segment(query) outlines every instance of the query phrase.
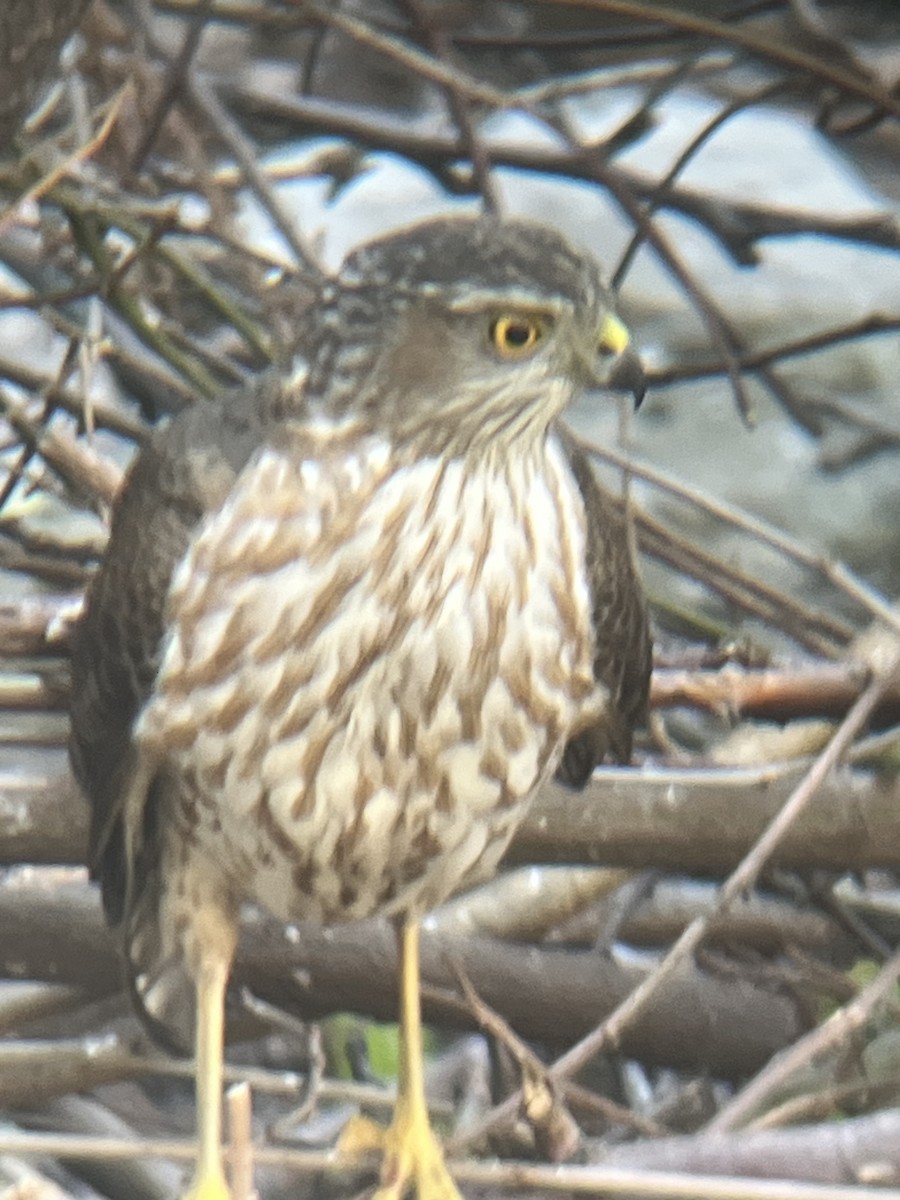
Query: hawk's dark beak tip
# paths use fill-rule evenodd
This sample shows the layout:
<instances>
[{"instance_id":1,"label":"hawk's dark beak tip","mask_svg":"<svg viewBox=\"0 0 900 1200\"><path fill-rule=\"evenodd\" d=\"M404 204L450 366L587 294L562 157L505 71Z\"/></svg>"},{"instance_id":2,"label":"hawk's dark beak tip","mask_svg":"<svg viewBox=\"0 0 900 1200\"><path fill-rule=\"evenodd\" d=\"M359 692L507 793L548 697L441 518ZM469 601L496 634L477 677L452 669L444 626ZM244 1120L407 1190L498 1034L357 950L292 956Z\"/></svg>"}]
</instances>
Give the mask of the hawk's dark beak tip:
<instances>
[{"instance_id":1,"label":"hawk's dark beak tip","mask_svg":"<svg viewBox=\"0 0 900 1200\"><path fill-rule=\"evenodd\" d=\"M630 391L634 395L635 405L637 410L643 401L647 388L646 379L641 362L637 355L626 349L619 357L610 375L609 386L614 390Z\"/></svg>"}]
</instances>

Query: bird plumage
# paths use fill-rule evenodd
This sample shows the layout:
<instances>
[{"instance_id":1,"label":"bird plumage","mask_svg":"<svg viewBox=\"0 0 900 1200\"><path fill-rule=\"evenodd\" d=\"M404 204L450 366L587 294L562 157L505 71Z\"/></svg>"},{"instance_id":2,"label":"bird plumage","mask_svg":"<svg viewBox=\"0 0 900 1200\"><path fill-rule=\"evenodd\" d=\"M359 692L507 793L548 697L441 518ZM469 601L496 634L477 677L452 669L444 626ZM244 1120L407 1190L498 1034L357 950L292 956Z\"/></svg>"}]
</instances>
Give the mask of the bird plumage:
<instances>
[{"instance_id":1,"label":"bird plumage","mask_svg":"<svg viewBox=\"0 0 900 1200\"><path fill-rule=\"evenodd\" d=\"M621 517L557 418L583 388L608 382L620 342L606 338L611 304L594 265L541 225L483 219L433 221L361 249L323 287L291 371L274 375L252 392L198 405L158 432L137 459L115 509L108 554L90 590L73 649L72 762L92 808L91 855L110 921L122 927L130 977L149 1018L166 1018L164 972L183 964L194 978L218 937L229 960L240 901L257 900L285 919L346 919L380 912L414 918L493 870L535 790L559 765L563 779L579 785L601 757L628 758L633 724L642 716L649 674L649 641L644 607Z\"/></svg>"}]
</instances>

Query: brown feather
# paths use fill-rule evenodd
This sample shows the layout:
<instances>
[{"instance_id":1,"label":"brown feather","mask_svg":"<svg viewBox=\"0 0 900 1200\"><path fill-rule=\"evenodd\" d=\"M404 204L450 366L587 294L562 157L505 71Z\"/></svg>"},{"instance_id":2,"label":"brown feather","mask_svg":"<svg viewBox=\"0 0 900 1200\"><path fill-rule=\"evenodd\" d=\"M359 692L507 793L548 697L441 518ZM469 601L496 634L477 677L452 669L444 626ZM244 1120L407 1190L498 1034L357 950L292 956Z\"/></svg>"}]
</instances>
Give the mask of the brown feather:
<instances>
[{"instance_id":1,"label":"brown feather","mask_svg":"<svg viewBox=\"0 0 900 1200\"><path fill-rule=\"evenodd\" d=\"M182 982L166 982L174 959L194 973L202 953L230 954L240 899L257 899L282 916L339 919L380 910L413 915L493 870L532 793L562 759L561 777L577 786L603 757L626 760L646 703L650 646L644 606L621 514L573 442L554 431L557 416L584 385L603 383L608 365L593 342L610 302L595 267L550 230L517 222L443 220L391 237L354 255L312 312L295 372L275 374L257 390L183 413L140 454L116 505L107 557L93 583L74 642L71 758L92 808L91 863L110 922L122 926L130 980L145 1016L166 1018L169 999L184 1016ZM520 364L493 355L488 331L498 308L544 313L548 345ZM423 328L442 353L416 353Z\"/></svg>"},{"instance_id":2,"label":"brown feather","mask_svg":"<svg viewBox=\"0 0 900 1200\"><path fill-rule=\"evenodd\" d=\"M608 688L610 696L610 719L599 722L568 742L556 776L559 781L575 788L583 788L595 767L605 760L626 764L631 759L633 730L646 720L652 662L652 642L645 600L634 560L622 505L598 482L588 457L568 431L563 434L563 444L584 502L587 524L588 572L591 594L595 638L594 677Z\"/></svg>"}]
</instances>

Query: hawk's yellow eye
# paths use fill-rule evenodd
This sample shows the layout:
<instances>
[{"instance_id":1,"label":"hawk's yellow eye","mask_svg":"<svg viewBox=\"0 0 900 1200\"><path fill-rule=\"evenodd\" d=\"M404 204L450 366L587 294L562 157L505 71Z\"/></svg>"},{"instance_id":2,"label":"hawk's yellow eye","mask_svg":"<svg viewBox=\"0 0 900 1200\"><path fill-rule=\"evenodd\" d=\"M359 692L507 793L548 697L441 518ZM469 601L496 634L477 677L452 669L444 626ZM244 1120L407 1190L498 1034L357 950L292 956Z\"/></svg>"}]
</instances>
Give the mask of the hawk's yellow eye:
<instances>
[{"instance_id":1,"label":"hawk's yellow eye","mask_svg":"<svg viewBox=\"0 0 900 1200\"><path fill-rule=\"evenodd\" d=\"M537 318L520 315L505 315L495 319L490 325L490 336L493 345L501 357L508 359L523 358L532 352L543 336L545 329L544 323Z\"/></svg>"}]
</instances>

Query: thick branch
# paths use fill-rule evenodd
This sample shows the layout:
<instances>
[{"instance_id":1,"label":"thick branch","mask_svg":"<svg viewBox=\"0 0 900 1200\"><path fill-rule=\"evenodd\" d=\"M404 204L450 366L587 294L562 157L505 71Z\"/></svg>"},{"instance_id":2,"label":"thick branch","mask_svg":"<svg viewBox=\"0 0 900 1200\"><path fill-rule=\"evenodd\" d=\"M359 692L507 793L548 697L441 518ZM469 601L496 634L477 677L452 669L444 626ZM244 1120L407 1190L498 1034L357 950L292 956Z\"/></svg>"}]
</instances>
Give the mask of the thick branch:
<instances>
[{"instance_id":1,"label":"thick branch","mask_svg":"<svg viewBox=\"0 0 900 1200\"><path fill-rule=\"evenodd\" d=\"M426 984L425 1011L428 1021L471 1028L475 1023L456 994L454 964L460 963L480 996L524 1036L553 1045L583 1035L642 981L648 968L622 964L603 953L517 946L482 938L442 939L425 932L423 939L423 976ZM395 940L388 922L355 923L328 930L305 926L288 934L280 924L258 915L245 926L233 981L266 1000L309 1017L350 1009L380 1019L396 1018ZM793 1042L807 1026L798 1002L740 979L713 977L689 966L674 979L663 1001L652 1007L630 1033L623 1048L628 1055L670 1065L706 1069L719 1076L742 1075L759 1068L774 1053ZM97 994L117 990L121 976L114 941L105 928L96 891L85 883L54 884L15 876L0 886L0 967L6 974L71 983ZM560 1029L559 1012L566 1012L565 1029Z\"/></svg>"},{"instance_id":2,"label":"thick branch","mask_svg":"<svg viewBox=\"0 0 900 1200\"><path fill-rule=\"evenodd\" d=\"M562 862L588 863L713 874L732 869L774 816L806 768L803 763L762 769L716 768L645 771L624 768L599 770L580 794L550 783L538 797L510 847L506 863ZM847 871L878 867L900 869L900 841L896 836L896 815L900 807L900 782L863 770L840 767L821 786L813 810L797 819L772 858L774 865ZM0 863L81 863L85 861L88 810L60 755L42 754L49 768L42 773L0 772Z\"/></svg>"},{"instance_id":3,"label":"thick branch","mask_svg":"<svg viewBox=\"0 0 900 1200\"><path fill-rule=\"evenodd\" d=\"M744 1131L739 1134L701 1134L596 1150L590 1155L593 1161L616 1167L638 1166L653 1170L774 1179L795 1179L822 1183L857 1182L868 1177L876 1166L881 1172L880 1181L892 1181L900 1170L900 1110L892 1109L857 1118L780 1130Z\"/></svg>"},{"instance_id":4,"label":"thick branch","mask_svg":"<svg viewBox=\"0 0 900 1200\"><path fill-rule=\"evenodd\" d=\"M591 862L714 874L732 869L779 811L807 767L804 763L757 770L730 769L672 770L649 772L610 768L597 773L582 793L573 793L555 784L548 785L538 798L511 847L507 862ZM838 768L818 790L814 807L801 815L786 834L772 857L773 865L858 871L876 865L900 867L900 846L896 834L896 816L900 802L900 783L867 772Z\"/></svg>"}]
</instances>

